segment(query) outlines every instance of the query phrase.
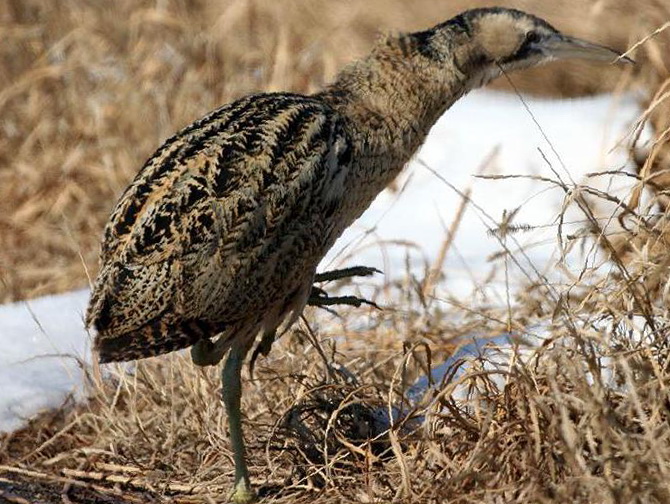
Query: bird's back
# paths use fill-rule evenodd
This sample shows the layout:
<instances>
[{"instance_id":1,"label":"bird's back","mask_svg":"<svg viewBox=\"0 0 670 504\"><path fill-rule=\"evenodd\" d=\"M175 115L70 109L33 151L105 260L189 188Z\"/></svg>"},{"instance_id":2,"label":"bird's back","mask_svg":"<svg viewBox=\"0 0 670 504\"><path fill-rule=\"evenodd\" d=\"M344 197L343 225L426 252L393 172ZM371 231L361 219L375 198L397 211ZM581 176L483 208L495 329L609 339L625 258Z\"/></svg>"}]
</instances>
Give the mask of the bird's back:
<instances>
[{"instance_id":1,"label":"bird's back","mask_svg":"<svg viewBox=\"0 0 670 504\"><path fill-rule=\"evenodd\" d=\"M147 162L119 200L105 229L101 257L101 266L87 314L87 323L97 330L96 344L102 362L151 356L189 346L202 337L211 337L229 327L239 327L250 314L262 312L272 305L290 304L290 300L308 279L323 253L323 243L333 226L327 218L337 212L342 179L351 161L350 143L341 117L317 98L291 94L266 94L250 96L218 109L167 140Z\"/></svg>"}]
</instances>

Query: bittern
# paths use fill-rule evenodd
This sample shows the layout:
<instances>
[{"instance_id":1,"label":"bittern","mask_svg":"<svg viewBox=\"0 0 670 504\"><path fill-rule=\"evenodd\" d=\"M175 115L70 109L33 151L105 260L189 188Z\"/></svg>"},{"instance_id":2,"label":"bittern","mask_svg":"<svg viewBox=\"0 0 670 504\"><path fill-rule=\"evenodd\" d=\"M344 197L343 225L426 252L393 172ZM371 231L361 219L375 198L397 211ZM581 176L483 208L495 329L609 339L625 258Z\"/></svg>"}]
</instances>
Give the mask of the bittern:
<instances>
[{"instance_id":1,"label":"bittern","mask_svg":"<svg viewBox=\"0 0 670 504\"><path fill-rule=\"evenodd\" d=\"M254 498L246 463L240 410L242 362L259 334L265 350L279 328L291 326L309 301L318 264L336 240L394 178L422 144L433 124L459 97L508 71L530 67L555 59L574 58L606 62L625 61L616 51L562 34L545 21L516 9L489 8L470 10L425 31L389 36L380 41L369 55L345 67L332 84L314 95L286 93L255 94L220 107L168 139L147 162L119 199L104 232L100 268L87 313L87 324L97 331L95 343L101 363L145 358L191 346L195 364L216 364L228 353L222 372L222 396L227 412L235 466L233 502L251 502Z\"/></svg>"}]
</instances>

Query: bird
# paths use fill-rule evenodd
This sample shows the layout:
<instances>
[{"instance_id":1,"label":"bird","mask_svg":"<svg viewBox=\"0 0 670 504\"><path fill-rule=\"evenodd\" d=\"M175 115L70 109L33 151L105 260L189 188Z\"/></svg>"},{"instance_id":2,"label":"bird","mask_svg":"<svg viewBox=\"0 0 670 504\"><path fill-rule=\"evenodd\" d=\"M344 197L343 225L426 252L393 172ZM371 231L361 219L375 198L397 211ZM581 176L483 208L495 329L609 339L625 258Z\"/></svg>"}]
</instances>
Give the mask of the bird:
<instances>
[{"instance_id":1,"label":"bird","mask_svg":"<svg viewBox=\"0 0 670 504\"><path fill-rule=\"evenodd\" d=\"M248 353L258 339L257 349L267 352L279 329L285 330L297 320L306 305L324 303L329 297L313 283L330 275L316 272L320 261L344 230L353 223L411 159L438 118L462 96L507 72L569 57L617 64L633 61L611 49L563 34L542 19L518 10L493 7L468 10L427 30L382 36L368 55L345 66L331 84L310 95L285 92L252 94L216 109L172 136L148 159L117 202L103 233L99 269L86 314L86 326L95 330L94 346L101 363L141 359L189 347L195 365L214 365L222 361L222 401L226 409L235 470L231 502L246 503L255 501L246 461L241 412L241 371ZM334 279L347 275L334 271ZM359 275L373 272L365 267Z\"/></svg>"}]
</instances>

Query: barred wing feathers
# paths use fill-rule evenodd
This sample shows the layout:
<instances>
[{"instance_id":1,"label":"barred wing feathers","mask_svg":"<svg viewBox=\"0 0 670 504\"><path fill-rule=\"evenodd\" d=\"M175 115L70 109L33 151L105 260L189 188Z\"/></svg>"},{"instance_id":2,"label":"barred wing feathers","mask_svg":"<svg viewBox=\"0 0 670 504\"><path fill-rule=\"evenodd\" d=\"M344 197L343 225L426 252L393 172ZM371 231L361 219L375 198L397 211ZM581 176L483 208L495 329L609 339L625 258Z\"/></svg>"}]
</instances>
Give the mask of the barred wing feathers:
<instances>
[{"instance_id":1,"label":"barred wing feathers","mask_svg":"<svg viewBox=\"0 0 670 504\"><path fill-rule=\"evenodd\" d=\"M271 280L292 275L291 269L318 262L319 257L306 257L306 262L288 261L286 255L314 255L333 227L329 219L337 210L351 156L342 118L316 98L289 94L266 94L247 97L217 110L173 136L150 158L117 203L104 234L100 270L87 313L87 324L97 330L96 345L102 362L135 359L181 349L242 322L252 311L263 311L272 296L283 296L282 287Z\"/></svg>"}]
</instances>

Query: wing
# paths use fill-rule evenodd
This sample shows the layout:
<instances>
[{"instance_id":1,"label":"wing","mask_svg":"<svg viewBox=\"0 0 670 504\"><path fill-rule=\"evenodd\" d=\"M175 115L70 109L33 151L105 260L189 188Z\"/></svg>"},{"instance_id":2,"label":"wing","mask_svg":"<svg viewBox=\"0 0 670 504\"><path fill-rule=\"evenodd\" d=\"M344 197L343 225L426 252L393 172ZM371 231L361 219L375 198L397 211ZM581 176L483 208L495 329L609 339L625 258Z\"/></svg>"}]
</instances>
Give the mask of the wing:
<instances>
[{"instance_id":1,"label":"wing","mask_svg":"<svg viewBox=\"0 0 670 504\"><path fill-rule=\"evenodd\" d=\"M342 118L317 99L299 95L267 94L248 97L216 111L170 138L145 165L117 203L104 234L100 269L87 314L87 324L98 330L97 343L103 360L123 360L161 353L190 345L200 337L213 335L226 325L235 323L245 309L263 309L264 297L252 292L263 285L243 285L250 277L259 278L258 271L265 261L275 260L290 227L308 225L314 214L331 215L338 203L351 156Z\"/></svg>"}]
</instances>

